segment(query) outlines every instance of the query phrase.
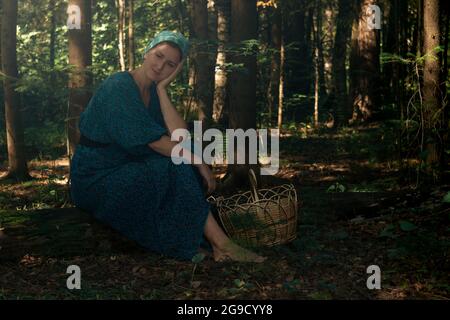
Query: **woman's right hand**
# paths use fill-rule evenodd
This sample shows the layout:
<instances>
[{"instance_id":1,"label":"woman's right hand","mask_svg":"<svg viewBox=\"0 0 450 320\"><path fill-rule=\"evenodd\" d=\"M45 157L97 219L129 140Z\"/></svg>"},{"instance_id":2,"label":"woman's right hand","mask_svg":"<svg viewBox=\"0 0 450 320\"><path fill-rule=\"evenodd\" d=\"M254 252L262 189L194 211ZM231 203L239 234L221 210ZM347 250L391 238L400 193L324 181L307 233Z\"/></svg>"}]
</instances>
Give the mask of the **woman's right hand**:
<instances>
[{"instance_id":1,"label":"woman's right hand","mask_svg":"<svg viewBox=\"0 0 450 320\"><path fill-rule=\"evenodd\" d=\"M216 186L216 181L214 175L208 165L207 165L203 163L203 164L198 165L197 167L201 176L202 176L204 183L207 187L207 194L211 193L215 190Z\"/></svg>"}]
</instances>

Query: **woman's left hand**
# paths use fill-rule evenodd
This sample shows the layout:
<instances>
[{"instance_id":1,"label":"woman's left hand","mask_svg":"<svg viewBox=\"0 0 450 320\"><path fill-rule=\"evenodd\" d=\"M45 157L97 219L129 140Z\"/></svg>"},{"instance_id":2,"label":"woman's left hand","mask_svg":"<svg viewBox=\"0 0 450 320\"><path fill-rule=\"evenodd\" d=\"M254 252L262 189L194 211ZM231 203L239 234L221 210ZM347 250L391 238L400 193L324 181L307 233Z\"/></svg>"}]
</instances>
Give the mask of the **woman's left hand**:
<instances>
[{"instance_id":1,"label":"woman's left hand","mask_svg":"<svg viewBox=\"0 0 450 320\"><path fill-rule=\"evenodd\" d=\"M162 80L157 83L157 87L160 89L164 89L175 79L178 74L182 69L185 61L185 59L183 59L177 66L173 72L166 78Z\"/></svg>"}]
</instances>

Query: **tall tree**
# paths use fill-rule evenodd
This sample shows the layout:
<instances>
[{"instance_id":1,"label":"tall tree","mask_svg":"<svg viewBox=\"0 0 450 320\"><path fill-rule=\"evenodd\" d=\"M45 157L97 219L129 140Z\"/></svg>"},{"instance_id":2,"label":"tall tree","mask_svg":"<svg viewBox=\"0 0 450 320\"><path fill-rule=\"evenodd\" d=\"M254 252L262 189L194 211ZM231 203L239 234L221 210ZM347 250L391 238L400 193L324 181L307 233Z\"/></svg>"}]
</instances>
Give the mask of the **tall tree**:
<instances>
[{"instance_id":1,"label":"tall tree","mask_svg":"<svg viewBox=\"0 0 450 320\"><path fill-rule=\"evenodd\" d=\"M280 130L282 126L283 114L284 99L285 75L285 49L283 37L281 37L280 56L279 73L278 100L278 117L277 126ZM283 25L281 22L281 26Z\"/></svg>"},{"instance_id":2,"label":"tall tree","mask_svg":"<svg viewBox=\"0 0 450 320\"><path fill-rule=\"evenodd\" d=\"M16 32L17 24L17 0L4 0L2 3L1 28L1 52L2 72L5 78L3 82L5 109L6 131L8 155L8 171L7 178L13 178L19 181L23 181L30 178L28 171L25 152L24 137L24 132L18 95L15 90L15 85L18 79L17 58L16 54L17 36Z\"/></svg>"},{"instance_id":3,"label":"tall tree","mask_svg":"<svg viewBox=\"0 0 450 320\"><path fill-rule=\"evenodd\" d=\"M315 19L313 28L314 30L313 34L315 53L315 63L317 68L317 72L319 79L318 83L319 87L319 93L321 96L327 94L326 82L325 77L324 54L324 48L323 43L326 35L323 31L323 8L321 0L315 0Z\"/></svg>"},{"instance_id":4,"label":"tall tree","mask_svg":"<svg viewBox=\"0 0 450 320\"><path fill-rule=\"evenodd\" d=\"M249 52L243 53L247 41L257 39L257 13L256 0L250 0L246 1L238 0L231 0L231 42L238 50L232 56L231 60L233 64L242 64L245 70L236 71L232 72L230 78L230 103L229 120L230 128L247 130L252 128L256 130L256 56L254 52L254 48L247 48ZM229 181L233 185L239 185L246 184L248 180L248 169L249 171L248 158L249 152L245 152L245 155L239 155L246 158L246 165L228 165L228 172L231 176ZM247 141L245 150L250 150L248 141Z\"/></svg>"},{"instance_id":5,"label":"tall tree","mask_svg":"<svg viewBox=\"0 0 450 320\"><path fill-rule=\"evenodd\" d=\"M128 65L130 71L134 69L135 67L135 61L134 57L135 55L134 34L134 0L128 0Z\"/></svg>"},{"instance_id":6,"label":"tall tree","mask_svg":"<svg viewBox=\"0 0 450 320\"><path fill-rule=\"evenodd\" d=\"M198 119L207 123L212 119L213 96L214 84L214 68L216 56L213 46L211 45L212 41L216 36L209 32L208 17L208 0L190 0L191 31L192 49L192 61L193 67L191 70L191 80L193 87L194 104L198 113Z\"/></svg>"},{"instance_id":7,"label":"tall tree","mask_svg":"<svg viewBox=\"0 0 450 320\"><path fill-rule=\"evenodd\" d=\"M51 12L50 31L50 67L53 69L55 65L55 56L56 36L56 11L55 4L56 0L50 0L49 5L49 11Z\"/></svg>"},{"instance_id":8,"label":"tall tree","mask_svg":"<svg viewBox=\"0 0 450 320\"><path fill-rule=\"evenodd\" d=\"M56 8L56 0L50 0L48 9L51 15L50 20L50 47L49 64L51 69L50 78L50 85L53 89L56 85L55 69L55 54L57 42L57 38L56 27L57 29L56 17L57 13ZM51 92L48 97L48 103L51 108L54 109L57 103L55 97L55 93Z\"/></svg>"},{"instance_id":9,"label":"tall tree","mask_svg":"<svg viewBox=\"0 0 450 320\"><path fill-rule=\"evenodd\" d=\"M68 33L69 59L69 64L73 66L69 81L69 96L67 128L68 130L68 152L70 159L74 153L76 145L78 142L80 133L78 127L79 116L86 106L91 96L91 91L92 79L90 71L88 69L92 64L92 49L91 0L69 0L69 18L68 23L70 26Z\"/></svg>"},{"instance_id":10,"label":"tall tree","mask_svg":"<svg viewBox=\"0 0 450 320\"><path fill-rule=\"evenodd\" d=\"M271 59L269 81L267 92L267 98L269 121L269 126L271 126L272 121L273 111L279 109L281 112L280 118L282 118L282 108L275 108L279 102L280 72L282 41L282 24L281 6L269 6L268 9L270 22L270 37Z\"/></svg>"},{"instance_id":11,"label":"tall tree","mask_svg":"<svg viewBox=\"0 0 450 320\"><path fill-rule=\"evenodd\" d=\"M226 46L229 42L230 24L231 4L230 0L216 0L215 2L217 14L217 35L218 43L216 64L215 83L213 111L213 120L216 122L220 122L224 115L224 109L226 108L227 78L228 80L226 66L228 55L226 50Z\"/></svg>"},{"instance_id":12,"label":"tall tree","mask_svg":"<svg viewBox=\"0 0 450 320\"><path fill-rule=\"evenodd\" d=\"M438 49L440 42L439 9L439 0L423 0L423 12L424 16L423 23L423 53L425 56L423 72L423 99L425 139L426 162L431 168L439 163L441 154L439 142L439 136L443 123L443 110L441 109L440 88L440 83L439 79L440 71L440 61L438 55Z\"/></svg>"},{"instance_id":13,"label":"tall tree","mask_svg":"<svg viewBox=\"0 0 450 320\"><path fill-rule=\"evenodd\" d=\"M347 90L347 75L346 70L347 50L347 45L351 32L351 15L352 9L351 0L339 0L338 7L338 11L336 31L332 59L332 87L331 92L334 102L333 116L334 118L334 125L338 127L346 124L349 118L351 113L348 107Z\"/></svg>"},{"instance_id":14,"label":"tall tree","mask_svg":"<svg viewBox=\"0 0 450 320\"><path fill-rule=\"evenodd\" d=\"M313 21L309 8L310 4L305 0L297 0L293 1L280 2L284 6L285 26L283 34L285 42L286 54L286 92L290 94L295 93L304 96L309 96L311 89L311 84L313 79L312 65L313 67L312 52L312 43L310 37Z\"/></svg>"},{"instance_id":15,"label":"tall tree","mask_svg":"<svg viewBox=\"0 0 450 320\"><path fill-rule=\"evenodd\" d=\"M407 0L392 0L389 5L389 14L387 28L387 32L384 33L384 38L383 51L396 57L405 57L407 52L407 46L406 29L409 21L400 18L408 16L408 5ZM395 58L388 63L384 64L383 69L383 78L384 90L387 94L385 95L388 99L396 104L402 111L402 106L405 99L403 92L403 83L405 75L405 67Z\"/></svg>"},{"instance_id":16,"label":"tall tree","mask_svg":"<svg viewBox=\"0 0 450 320\"><path fill-rule=\"evenodd\" d=\"M119 60L121 72L126 70L125 59L125 37L124 33L125 21L125 0L117 0L118 20L118 46Z\"/></svg>"},{"instance_id":17,"label":"tall tree","mask_svg":"<svg viewBox=\"0 0 450 320\"><path fill-rule=\"evenodd\" d=\"M372 5L376 5L376 0L358 0L357 8L358 12L358 19L354 21L354 26L352 32L352 37L350 63L350 98L353 111L352 121L367 121L371 118L379 103L378 98L379 75L380 65L379 59L380 51L380 41L379 30L369 27L369 22L372 17L372 13L368 6Z\"/></svg>"}]
</instances>

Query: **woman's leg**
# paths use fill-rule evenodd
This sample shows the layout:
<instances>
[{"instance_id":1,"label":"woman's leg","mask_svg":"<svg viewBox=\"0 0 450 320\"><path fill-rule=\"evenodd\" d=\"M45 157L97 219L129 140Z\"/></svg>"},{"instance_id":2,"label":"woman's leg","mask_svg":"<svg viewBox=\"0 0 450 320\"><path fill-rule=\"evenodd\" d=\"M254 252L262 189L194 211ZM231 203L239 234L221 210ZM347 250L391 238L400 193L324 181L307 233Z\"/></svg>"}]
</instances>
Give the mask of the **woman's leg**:
<instances>
[{"instance_id":1,"label":"woman's leg","mask_svg":"<svg viewBox=\"0 0 450 320\"><path fill-rule=\"evenodd\" d=\"M223 231L211 213L209 211L205 226L204 231L205 236L211 244L213 249L214 259L218 261L229 259L236 261L249 262L263 262L266 258L258 255L255 253L239 246L230 239L228 237Z\"/></svg>"}]
</instances>

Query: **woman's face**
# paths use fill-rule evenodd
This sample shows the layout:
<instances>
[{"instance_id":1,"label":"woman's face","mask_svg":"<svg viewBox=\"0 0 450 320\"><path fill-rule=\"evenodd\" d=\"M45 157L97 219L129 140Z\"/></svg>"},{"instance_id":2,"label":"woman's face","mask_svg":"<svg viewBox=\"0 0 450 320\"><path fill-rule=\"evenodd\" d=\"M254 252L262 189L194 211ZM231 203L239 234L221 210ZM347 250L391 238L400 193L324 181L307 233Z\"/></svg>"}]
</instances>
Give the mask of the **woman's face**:
<instances>
[{"instance_id":1,"label":"woman's face","mask_svg":"<svg viewBox=\"0 0 450 320\"><path fill-rule=\"evenodd\" d=\"M155 47L145 54L144 59L145 59L143 64L146 76L156 82L158 82L168 77L176 68L180 62L181 58L181 55L179 50L166 43L161 43Z\"/></svg>"}]
</instances>

